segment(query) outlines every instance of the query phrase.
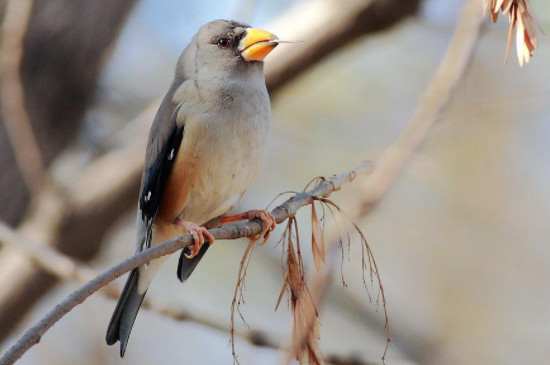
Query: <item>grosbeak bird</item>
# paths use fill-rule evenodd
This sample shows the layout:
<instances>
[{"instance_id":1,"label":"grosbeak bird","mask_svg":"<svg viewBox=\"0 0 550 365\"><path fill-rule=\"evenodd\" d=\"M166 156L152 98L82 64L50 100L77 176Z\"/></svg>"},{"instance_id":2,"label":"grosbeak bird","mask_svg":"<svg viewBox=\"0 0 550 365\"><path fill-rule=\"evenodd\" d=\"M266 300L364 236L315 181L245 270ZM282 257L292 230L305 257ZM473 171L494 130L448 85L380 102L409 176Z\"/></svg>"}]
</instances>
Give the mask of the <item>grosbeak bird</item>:
<instances>
[{"instance_id":1,"label":"grosbeak bird","mask_svg":"<svg viewBox=\"0 0 550 365\"><path fill-rule=\"evenodd\" d=\"M265 211L254 210L232 216L228 216L241 200L260 170L270 129L271 108L263 71L263 60L278 44L277 36L235 21L216 20L201 27L179 58L174 79L159 108L150 131L146 153L137 213L137 252L175 237L192 233L195 245L181 253L177 271L178 278L183 281L189 277L214 240L204 226L209 222L223 223L237 220L259 218L268 232L275 227L274 217ZM162 257L133 270L128 278L108 326L106 339L108 345L121 341L120 355L124 356L131 330L141 304L150 284L166 257Z\"/></svg>"}]
</instances>

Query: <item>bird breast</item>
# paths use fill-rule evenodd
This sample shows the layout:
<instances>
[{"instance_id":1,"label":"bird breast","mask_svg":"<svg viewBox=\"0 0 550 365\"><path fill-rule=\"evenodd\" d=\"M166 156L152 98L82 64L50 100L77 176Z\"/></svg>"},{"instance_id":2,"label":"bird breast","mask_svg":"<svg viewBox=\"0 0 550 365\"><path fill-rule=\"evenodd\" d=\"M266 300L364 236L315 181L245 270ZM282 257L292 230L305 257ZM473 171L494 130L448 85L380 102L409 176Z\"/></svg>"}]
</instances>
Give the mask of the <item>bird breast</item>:
<instances>
[{"instance_id":1,"label":"bird breast","mask_svg":"<svg viewBox=\"0 0 550 365\"><path fill-rule=\"evenodd\" d=\"M270 125L270 106L267 92L260 91L255 93L226 93L216 98L216 104L211 104L209 109L195 112L184 104L179 110L185 120L184 136L168 181L160 211L160 219L172 221L177 217L184 220L203 224L212 219L230 212L238 203L257 175L263 162ZM198 103L204 106L208 103Z\"/></svg>"}]
</instances>

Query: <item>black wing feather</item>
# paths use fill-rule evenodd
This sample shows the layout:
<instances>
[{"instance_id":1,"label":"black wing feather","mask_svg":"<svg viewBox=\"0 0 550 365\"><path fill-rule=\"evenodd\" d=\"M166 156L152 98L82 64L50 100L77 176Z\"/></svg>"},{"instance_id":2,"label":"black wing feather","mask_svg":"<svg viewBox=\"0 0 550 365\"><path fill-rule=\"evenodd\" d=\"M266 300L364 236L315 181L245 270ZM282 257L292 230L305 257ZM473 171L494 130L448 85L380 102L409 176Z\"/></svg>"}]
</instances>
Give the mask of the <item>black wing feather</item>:
<instances>
[{"instance_id":1,"label":"black wing feather","mask_svg":"<svg viewBox=\"0 0 550 365\"><path fill-rule=\"evenodd\" d=\"M144 247L150 247L152 232L152 227L162 199L166 184L169 177L184 134L184 123L180 127L174 121L172 129L166 141L157 157L151 165L145 169L144 178L144 182L141 195L139 201L139 206L142 213L142 220L147 224L145 243Z\"/></svg>"},{"instance_id":2,"label":"black wing feather","mask_svg":"<svg viewBox=\"0 0 550 365\"><path fill-rule=\"evenodd\" d=\"M189 248L183 249L180 255L178 265L177 272L177 276L179 280L183 282L188 279L210 246L210 244L206 243L201 246L199 253L194 257L190 259L185 256L191 253Z\"/></svg>"}]
</instances>

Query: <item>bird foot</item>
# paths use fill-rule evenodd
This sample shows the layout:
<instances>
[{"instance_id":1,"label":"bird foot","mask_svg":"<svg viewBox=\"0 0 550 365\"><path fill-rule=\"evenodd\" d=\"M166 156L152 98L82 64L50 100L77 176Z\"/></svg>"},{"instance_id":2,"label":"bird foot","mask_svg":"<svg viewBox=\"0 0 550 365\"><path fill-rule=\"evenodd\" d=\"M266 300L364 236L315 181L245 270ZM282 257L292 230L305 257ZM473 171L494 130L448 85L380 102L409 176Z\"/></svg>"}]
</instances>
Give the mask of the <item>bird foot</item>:
<instances>
[{"instance_id":1,"label":"bird foot","mask_svg":"<svg viewBox=\"0 0 550 365\"><path fill-rule=\"evenodd\" d=\"M258 236L253 237L249 238L251 241L256 242L263 236L263 241L259 245L264 245L267 241L269 237L271 232L276 228L276 222L274 216L266 210L250 210L245 212L230 216L222 217L219 224L223 224L249 219L259 219L262 221L264 229Z\"/></svg>"},{"instance_id":2,"label":"bird foot","mask_svg":"<svg viewBox=\"0 0 550 365\"><path fill-rule=\"evenodd\" d=\"M195 223L181 220L178 220L174 223L183 227L193 236L194 240L193 246L189 247L191 254L184 254L189 260L196 256L199 252L202 246L206 242L213 245L215 239L205 227L200 226Z\"/></svg>"}]
</instances>

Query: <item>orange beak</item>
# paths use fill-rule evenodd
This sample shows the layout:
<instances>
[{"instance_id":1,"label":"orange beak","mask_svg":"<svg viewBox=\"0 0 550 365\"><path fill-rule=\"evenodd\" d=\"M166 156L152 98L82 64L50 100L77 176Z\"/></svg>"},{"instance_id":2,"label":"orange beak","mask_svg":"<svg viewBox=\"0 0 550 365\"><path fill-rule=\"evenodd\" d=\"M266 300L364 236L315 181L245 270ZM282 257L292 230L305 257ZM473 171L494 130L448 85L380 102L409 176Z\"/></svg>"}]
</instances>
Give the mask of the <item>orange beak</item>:
<instances>
[{"instance_id":1,"label":"orange beak","mask_svg":"<svg viewBox=\"0 0 550 365\"><path fill-rule=\"evenodd\" d=\"M268 54L278 45L278 37L267 31L255 28L248 28L245 36L239 43L238 49L242 56L247 61L263 61Z\"/></svg>"}]
</instances>

